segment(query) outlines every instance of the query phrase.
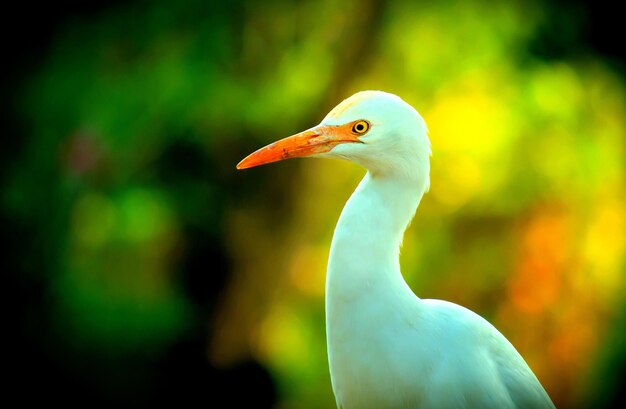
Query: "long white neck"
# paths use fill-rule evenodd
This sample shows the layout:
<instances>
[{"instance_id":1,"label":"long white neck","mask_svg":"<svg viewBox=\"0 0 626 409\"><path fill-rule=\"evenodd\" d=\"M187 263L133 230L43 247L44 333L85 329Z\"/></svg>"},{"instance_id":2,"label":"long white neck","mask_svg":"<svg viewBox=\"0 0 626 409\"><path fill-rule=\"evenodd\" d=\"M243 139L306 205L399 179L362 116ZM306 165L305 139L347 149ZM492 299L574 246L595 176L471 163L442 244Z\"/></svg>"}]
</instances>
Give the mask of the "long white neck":
<instances>
[{"instance_id":1,"label":"long white neck","mask_svg":"<svg viewBox=\"0 0 626 409\"><path fill-rule=\"evenodd\" d=\"M378 353L379 359L383 359L379 347L387 342L374 339L390 333L378 330L387 323L402 321L408 316L419 316L422 309L422 301L415 296L402 277L399 264L399 251L403 235L414 214L427 185L418 179L377 175L368 172L346 204L339 219L332 241L326 279L326 320L327 342L331 379L339 408L347 395L361 396L368 391L358 388L352 391L350 386L359 385L359 382L347 382L360 377L372 367L368 363L369 355Z\"/></svg>"},{"instance_id":2,"label":"long white neck","mask_svg":"<svg viewBox=\"0 0 626 409\"><path fill-rule=\"evenodd\" d=\"M340 312L341 307L360 297L376 297L384 292L388 295L411 292L401 274L399 264L399 251L404 233L413 216L426 188L426 182L418 178L398 177L379 175L375 176L368 172L348 201L343 210L336 227L332 242L329 259L326 283L327 320L332 319L332 315Z\"/></svg>"}]
</instances>

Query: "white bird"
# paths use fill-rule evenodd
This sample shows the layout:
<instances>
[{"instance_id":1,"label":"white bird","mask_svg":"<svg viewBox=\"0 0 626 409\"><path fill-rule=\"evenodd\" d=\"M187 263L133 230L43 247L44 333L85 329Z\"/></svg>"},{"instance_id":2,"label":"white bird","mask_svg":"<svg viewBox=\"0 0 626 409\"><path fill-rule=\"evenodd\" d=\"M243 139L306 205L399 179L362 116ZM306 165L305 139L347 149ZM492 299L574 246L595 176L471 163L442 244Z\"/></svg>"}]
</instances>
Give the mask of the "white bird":
<instances>
[{"instance_id":1,"label":"white bird","mask_svg":"<svg viewBox=\"0 0 626 409\"><path fill-rule=\"evenodd\" d=\"M328 355L332 385L338 407L346 409L375 408L554 408L552 401L525 361L508 340L486 320L464 307L441 300L417 298L402 277L399 262L399 251L404 233L430 183L430 143L425 122L416 110L397 96L380 91L362 91L341 102L315 127L268 145L245 158L236 167L242 169L289 158L306 156L345 159L366 167L367 173L343 209L333 236L326 277L326 323Z\"/></svg>"}]
</instances>

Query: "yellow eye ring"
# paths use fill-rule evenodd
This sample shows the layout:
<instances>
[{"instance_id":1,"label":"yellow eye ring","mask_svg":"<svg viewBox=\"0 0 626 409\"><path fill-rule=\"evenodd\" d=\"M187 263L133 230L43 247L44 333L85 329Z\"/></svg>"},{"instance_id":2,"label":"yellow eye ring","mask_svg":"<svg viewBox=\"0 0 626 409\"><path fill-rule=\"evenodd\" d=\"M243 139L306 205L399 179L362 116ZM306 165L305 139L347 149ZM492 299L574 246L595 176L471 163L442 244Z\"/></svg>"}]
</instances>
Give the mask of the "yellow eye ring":
<instances>
[{"instance_id":1,"label":"yellow eye ring","mask_svg":"<svg viewBox=\"0 0 626 409\"><path fill-rule=\"evenodd\" d=\"M364 120L360 120L356 122L355 122L353 126L352 127L352 132L355 134L363 134L367 132L369 130L370 126L369 122L368 122Z\"/></svg>"}]
</instances>

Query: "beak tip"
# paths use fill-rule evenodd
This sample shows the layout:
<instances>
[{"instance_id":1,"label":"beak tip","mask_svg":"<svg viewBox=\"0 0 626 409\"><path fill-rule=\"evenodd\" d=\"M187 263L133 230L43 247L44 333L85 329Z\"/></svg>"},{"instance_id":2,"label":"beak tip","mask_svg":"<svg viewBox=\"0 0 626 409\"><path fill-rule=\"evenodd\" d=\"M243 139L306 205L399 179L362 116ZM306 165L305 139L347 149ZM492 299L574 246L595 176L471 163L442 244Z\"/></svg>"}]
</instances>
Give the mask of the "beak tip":
<instances>
[{"instance_id":1,"label":"beak tip","mask_svg":"<svg viewBox=\"0 0 626 409\"><path fill-rule=\"evenodd\" d=\"M257 163L250 157L251 155L248 156L243 159L236 165L236 169L238 170L242 170L257 166Z\"/></svg>"}]
</instances>

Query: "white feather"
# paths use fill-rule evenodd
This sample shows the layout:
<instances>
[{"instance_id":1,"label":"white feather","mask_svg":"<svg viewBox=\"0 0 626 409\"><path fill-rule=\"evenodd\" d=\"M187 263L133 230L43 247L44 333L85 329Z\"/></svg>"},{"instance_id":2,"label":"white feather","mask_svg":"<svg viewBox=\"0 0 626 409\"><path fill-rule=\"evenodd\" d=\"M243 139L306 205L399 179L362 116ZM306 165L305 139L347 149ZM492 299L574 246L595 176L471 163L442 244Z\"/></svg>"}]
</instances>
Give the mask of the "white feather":
<instances>
[{"instance_id":1,"label":"white feather","mask_svg":"<svg viewBox=\"0 0 626 409\"><path fill-rule=\"evenodd\" d=\"M500 332L484 319L466 308L444 301L419 299L403 280L399 264L399 250L404 232L410 222L423 195L428 189L431 151L425 122L415 110L397 96L379 91L364 91L339 104L321 123L325 125L339 125L362 118L370 122L372 128L361 138L362 144L340 144L329 152L317 156L343 158L360 164L369 170L345 206L336 227L329 257L326 287L326 317L328 352L332 384L338 406L345 409L364 408L555 408L549 397L522 357Z\"/></svg>"}]
</instances>

